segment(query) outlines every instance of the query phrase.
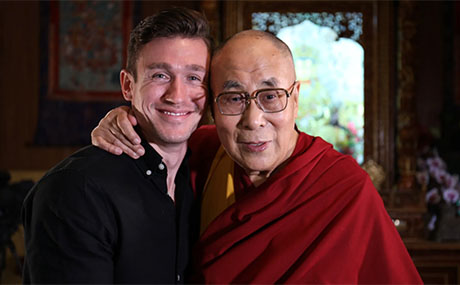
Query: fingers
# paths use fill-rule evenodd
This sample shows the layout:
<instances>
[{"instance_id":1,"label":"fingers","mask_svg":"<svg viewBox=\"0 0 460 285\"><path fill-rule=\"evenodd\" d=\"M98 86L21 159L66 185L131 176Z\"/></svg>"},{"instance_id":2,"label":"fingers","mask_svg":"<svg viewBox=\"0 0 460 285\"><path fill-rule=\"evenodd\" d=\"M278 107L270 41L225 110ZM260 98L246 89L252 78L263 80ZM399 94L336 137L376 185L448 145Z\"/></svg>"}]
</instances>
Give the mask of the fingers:
<instances>
[{"instance_id":1,"label":"fingers","mask_svg":"<svg viewBox=\"0 0 460 285\"><path fill-rule=\"evenodd\" d=\"M132 109L129 109L128 118L132 125L135 126L137 125L137 121L136 117L135 117L133 112Z\"/></svg>"},{"instance_id":2,"label":"fingers","mask_svg":"<svg viewBox=\"0 0 460 285\"><path fill-rule=\"evenodd\" d=\"M130 114L127 112L123 112L116 116L116 128L115 129L120 131L123 135L125 137L129 140L131 144L135 145L139 145L141 141L140 137L138 135L134 129L133 126L138 123L137 122L135 118L132 114ZM135 124L132 123L134 122Z\"/></svg>"},{"instance_id":3,"label":"fingers","mask_svg":"<svg viewBox=\"0 0 460 285\"><path fill-rule=\"evenodd\" d=\"M128 115L129 107L123 106L112 110L100 121L98 126L91 132L92 144L115 155L119 155L124 152L132 158L136 159L143 155L145 152L144 148L140 145L141 139L134 130L132 123L138 124L136 120L132 115ZM129 119L130 116L134 118Z\"/></svg>"},{"instance_id":4,"label":"fingers","mask_svg":"<svg viewBox=\"0 0 460 285\"><path fill-rule=\"evenodd\" d=\"M140 145L133 145L120 133L116 133L110 129L105 129L99 126L93 130L91 134L92 144L106 151L116 155L120 155L124 153L135 159L139 158L141 156L137 153L143 153L143 148ZM140 147L142 148L142 150L137 149Z\"/></svg>"},{"instance_id":5,"label":"fingers","mask_svg":"<svg viewBox=\"0 0 460 285\"><path fill-rule=\"evenodd\" d=\"M98 126L91 132L91 136L92 144L106 151L116 155L121 155L124 151L119 147L114 144L110 143L104 138L109 137L111 136L109 135L103 135L102 133L108 130L104 130Z\"/></svg>"},{"instance_id":6,"label":"fingers","mask_svg":"<svg viewBox=\"0 0 460 285\"><path fill-rule=\"evenodd\" d=\"M110 137L111 139L110 143L119 148L125 153L131 157L135 159L136 159L143 155L144 153L144 149L140 144L133 144L125 135L120 132L122 131L115 127L112 127L108 130L112 133ZM139 141L140 143L140 138Z\"/></svg>"},{"instance_id":7,"label":"fingers","mask_svg":"<svg viewBox=\"0 0 460 285\"><path fill-rule=\"evenodd\" d=\"M122 149L125 150L127 146L130 152L124 151L132 157L136 154L140 156L144 155L145 151L141 144L141 140L139 136L134 129L133 126L137 125L137 121L130 108L128 112L123 112L119 114L116 118L116 125L111 129L114 134L120 141L122 145Z\"/></svg>"}]
</instances>

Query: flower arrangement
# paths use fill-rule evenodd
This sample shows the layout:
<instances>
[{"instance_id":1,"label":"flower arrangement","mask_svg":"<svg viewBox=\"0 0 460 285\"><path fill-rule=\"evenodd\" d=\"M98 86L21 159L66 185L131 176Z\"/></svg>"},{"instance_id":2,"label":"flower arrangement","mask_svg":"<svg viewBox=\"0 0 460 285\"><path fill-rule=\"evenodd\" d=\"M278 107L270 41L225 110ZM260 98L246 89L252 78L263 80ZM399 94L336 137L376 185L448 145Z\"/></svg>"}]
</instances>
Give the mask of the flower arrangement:
<instances>
[{"instance_id":1,"label":"flower arrangement","mask_svg":"<svg viewBox=\"0 0 460 285\"><path fill-rule=\"evenodd\" d=\"M356 152L356 145L363 139L358 136L358 131L354 123L350 121L347 125L346 127L340 125L336 125L345 131L345 135L340 139L342 140L337 141L336 146L338 151L344 154L348 154L349 155L354 156Z\"/></svg>"},{"instance_id":2,"label":"flower arrangement","mask_svg":"<svg viewBox=\"0 0 460 285\"><path fill-rule=\"evenodd\" d=\"M439 155L438 151L435 149L428 154L417 159L417 171L416 175L417 181L426 191L426 196L425 196L428 212L430 216L427 226L428 230L431 231L435 230L437 221L439 217L442 207L455 208L456 216L460 216L460 190L459 175L453 175L448 172L446 163L444 161Z\"/></svg>"}]
</instances>

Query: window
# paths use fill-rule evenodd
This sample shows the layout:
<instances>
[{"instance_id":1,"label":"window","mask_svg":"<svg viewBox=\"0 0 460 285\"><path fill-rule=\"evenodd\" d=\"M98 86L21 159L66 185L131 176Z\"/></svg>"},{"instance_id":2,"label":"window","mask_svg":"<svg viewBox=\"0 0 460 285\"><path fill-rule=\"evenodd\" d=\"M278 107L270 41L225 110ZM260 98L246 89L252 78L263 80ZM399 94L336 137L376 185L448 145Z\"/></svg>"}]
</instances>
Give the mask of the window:
<instances>
[{"instance_id":1,"label":"window","mask_svg":"<svg viewBox=\"0 0 460 285\"><path fill-rule=\"evenodd\" d=\"M252 14L252 29L268 31L274 34L289 46L293 54L297 77L301 84L297 125L299 129L309 134L321 137L332 144L340 152L351 155L361 164L364 159L364 50L358 41L362 33L362 13L343 12L329 13L294 13L261 12ZM339 37L346 34L350 37Z\"/></svg>"}]
</instances>

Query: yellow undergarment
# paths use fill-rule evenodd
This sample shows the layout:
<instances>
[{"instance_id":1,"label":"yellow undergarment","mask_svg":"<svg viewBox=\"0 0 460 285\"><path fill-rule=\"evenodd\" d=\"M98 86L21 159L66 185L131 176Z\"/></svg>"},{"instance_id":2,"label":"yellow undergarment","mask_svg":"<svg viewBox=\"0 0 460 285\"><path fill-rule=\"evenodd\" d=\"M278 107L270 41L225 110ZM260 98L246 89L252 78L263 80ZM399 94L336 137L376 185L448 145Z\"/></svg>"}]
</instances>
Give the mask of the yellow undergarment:
<instances>
[{"instance_id":1,"label":"yellow undergarment","mask_svg":"<svg viewBox=\"0 0 460 285\"><path fill-rule=\"evenodd\" d=\"M201 218L200 233L202 234L211 222L228 207L235 202L234 186L233 182L234 170L234 163L221 145L213 161L205 186L203 192L201 211Z\"/></svg>"}]
</instances>

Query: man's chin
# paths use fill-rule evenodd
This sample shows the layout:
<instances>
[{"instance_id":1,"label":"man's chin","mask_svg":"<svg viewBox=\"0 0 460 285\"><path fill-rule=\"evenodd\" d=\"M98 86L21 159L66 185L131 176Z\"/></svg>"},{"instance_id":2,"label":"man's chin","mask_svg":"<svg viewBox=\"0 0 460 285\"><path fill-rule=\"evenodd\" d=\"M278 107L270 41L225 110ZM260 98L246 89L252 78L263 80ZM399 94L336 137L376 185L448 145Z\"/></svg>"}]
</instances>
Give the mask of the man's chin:
<instances>
[{"instance_id":1,"label":"man's chin","mask_svg":"<svg viewBox=\"0 0 460 285\"><path fill-rule=\"evenodd\" d=\"M176 145L187 143L188 140L191 135L191 131L190 133L182 134L164 135L159 136L159 140L164 144L178 144Z\"/></svg>"},{"instance_id":2,"label":"man's chin","mask_svg":"<svg viewBox=\"0 0 460 285\"><path fill-rule=\"evenodd\" d=\"M248 161L244 161L242 162L238 162L239 165L244 169L246 173L263 173L270 172L271 166L271 164L256 162Z\"/></svg>"},{"instance_id":3,"label":"man's chin","mask_svg":"<svg viewBox=\"0 0 460 285\"><path fill-rule=\"evenodd\" d=\"M169 144L181 144L186 143L189 138L193 132L197 128L195 127L179 125L177 126L157 126L150 123L149 130L150 135L146 136L150 143L156 143L164 145Z\"/></svg>"}]
</instances>

